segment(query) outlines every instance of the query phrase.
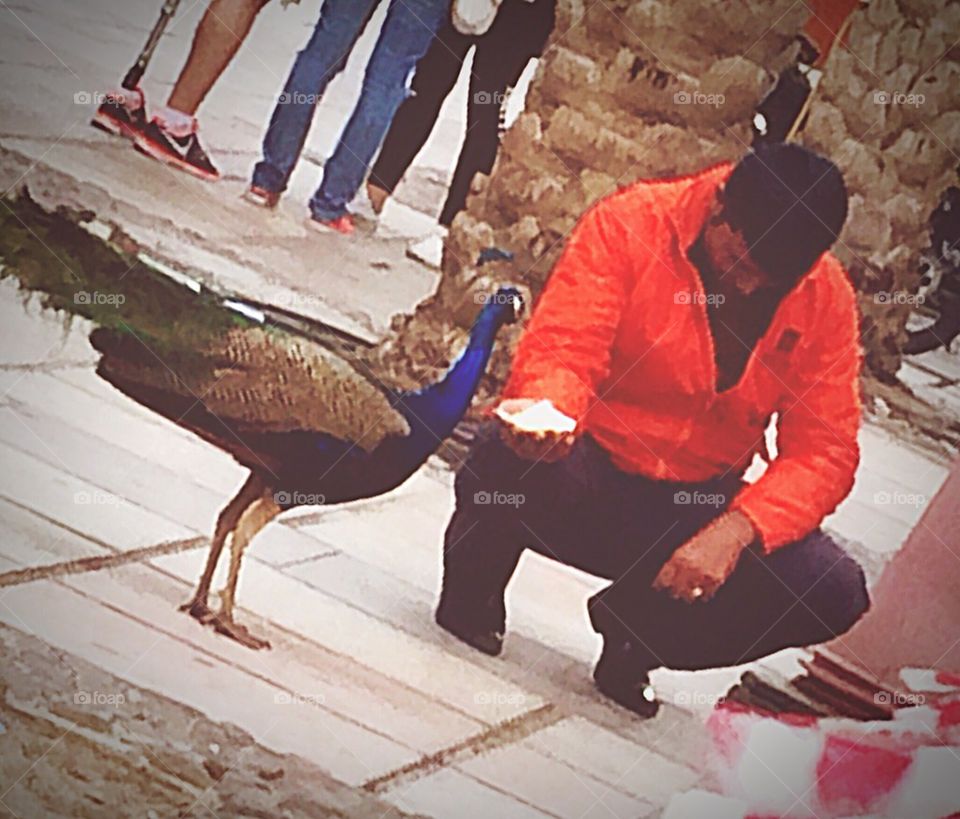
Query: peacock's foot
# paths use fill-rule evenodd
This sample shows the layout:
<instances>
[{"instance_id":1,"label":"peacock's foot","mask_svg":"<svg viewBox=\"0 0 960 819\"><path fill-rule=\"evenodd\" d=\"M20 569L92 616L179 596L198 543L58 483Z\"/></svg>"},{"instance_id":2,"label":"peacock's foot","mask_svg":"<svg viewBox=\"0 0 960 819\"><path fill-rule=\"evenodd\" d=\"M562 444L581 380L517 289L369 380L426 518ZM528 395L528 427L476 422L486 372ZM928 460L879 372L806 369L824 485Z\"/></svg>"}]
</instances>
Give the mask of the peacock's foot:
<instances>
[{"instance_id":1,"label":"peacock's foot","mask_svg":"<svg viewBox=\"0 0 960 819\"><path fill-rule=\"evenodd\" d=\"M258 637L253 634L244 626L236 622L229 616L221 612L212 615L206 622L212 625L215 631L234 640L248 648L254 650L271 649L271 644L266 640Z\"/></svg>"},{"instance_id":2,"label":"peacock's foot","mask_svg":"<svg viewBox=\"0 0 960 819\"><path fill-rule=\"evenodd\" d=\"M185 612L195 619L204 624L209 623L215 615L209 608L205 599L200 599L195 597L179 607L179 611Z\"/></svg>"}]
</instances>

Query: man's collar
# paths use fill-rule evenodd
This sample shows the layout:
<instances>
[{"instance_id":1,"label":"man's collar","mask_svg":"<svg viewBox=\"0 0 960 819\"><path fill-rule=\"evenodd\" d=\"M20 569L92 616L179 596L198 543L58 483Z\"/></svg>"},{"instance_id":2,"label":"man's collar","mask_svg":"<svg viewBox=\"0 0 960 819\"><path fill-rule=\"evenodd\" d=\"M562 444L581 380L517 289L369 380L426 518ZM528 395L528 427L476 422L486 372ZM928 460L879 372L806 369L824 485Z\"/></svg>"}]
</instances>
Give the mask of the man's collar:
<instances>
[{"instance_id":1,"label":"man's collar","mask_svg":"<svg viewBox=\"0 0 960 819\"><path fill-rule=\"evenodd\" d=\"M685 253L696 241L712 209L717 193L726 181L734 167L732 163L727 162L709 168L701 173L691 177L687 187L678 198L676 207L671 209L667 216L673 227L679 248Z\"/></svg>"}]
</instances>

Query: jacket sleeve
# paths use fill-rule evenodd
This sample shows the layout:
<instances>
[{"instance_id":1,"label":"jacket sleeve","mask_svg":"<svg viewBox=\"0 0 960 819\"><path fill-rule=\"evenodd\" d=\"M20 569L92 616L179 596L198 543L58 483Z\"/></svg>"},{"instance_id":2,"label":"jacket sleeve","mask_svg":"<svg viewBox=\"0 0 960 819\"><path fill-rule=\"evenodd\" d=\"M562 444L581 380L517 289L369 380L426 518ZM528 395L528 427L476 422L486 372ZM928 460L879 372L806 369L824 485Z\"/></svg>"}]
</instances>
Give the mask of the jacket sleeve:
<instances>
[{"instance_id":1,"label":"jacket sleeve","mask_svg":"<svg viewBox=\"0 0 960 819\"><path fill-rule=\"evenodd\" d=\"M596 396L596 389L608 376L612 348L626 300L629 284L628 239L624 224L607 198L588 211L576 226L539 299L532 317L521 338L504 394L508 398L548 399L561 411L580 422Z\"/></svg>"},{"instance_id":2,"label":"jacket sleeve","mask_svg":"<svg viewBox=\"0 0 960 819\"><path fill-rule=\"evenodd\" d=\"M804 537L816 529L851 491L859 459L858 432L861 415L859 376L862 357L859 341L859 321L854 292L841 269L844 280L832 293L832 304L819 311L820 320L804 332L812 336L812 342L801 351L781 404L777 438L779 453L763 476L754 484L743 489L734 500L732 507L746 514L760 534L764 550L768 552Z\"/></svg>"}]
</instances>

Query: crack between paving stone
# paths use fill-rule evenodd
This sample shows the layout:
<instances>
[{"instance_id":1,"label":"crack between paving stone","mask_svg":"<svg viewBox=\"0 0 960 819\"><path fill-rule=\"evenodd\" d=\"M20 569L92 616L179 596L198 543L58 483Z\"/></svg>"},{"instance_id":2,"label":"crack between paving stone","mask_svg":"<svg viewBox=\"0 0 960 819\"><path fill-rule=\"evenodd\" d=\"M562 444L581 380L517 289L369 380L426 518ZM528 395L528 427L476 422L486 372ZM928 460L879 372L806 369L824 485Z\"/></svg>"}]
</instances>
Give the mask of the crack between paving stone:
<instances>
[{"instance_id":1,"label":"crack between paving stone","mask_svg":"<svg viewBox=\"0 0 960 819\"><path fill-rule=\"evenodd\" d=\"M6 496L0 496L2 500L46 522L88 542L108 550L109 554L83 557L47 564L0 572L0 588L68 575L93 572L137 562L143 562L160 557L200 548L209 544L208 536L201 535L157 543L149 546L120 551L111 545ZM295 518L281 524L295 530L304 523Z\"/></svg>"},{"instance_id":2,"label":"crack between paving stone","mask_svg":"<svg viewBox=\"0 0 960 819\"><path fill-rule=\"evenodd\" d=\"M192 538L164 542L123 552L92 556L0 573L0 588L63 576L97 571L177 553L201 547L207 543L205 535ZM67 527L63 527L72 533L91 541L91 539Z\"/></svg>"},{"instance_id":3,"label":"crack between paving stone","mask_svg":"<svg viewBox=\"0 0 960 819\"><path fill-rule=\"evenodd\" d=\"M554 702L544 704L492 726L459 742L429 754L425 754L415 761L382 775L369 780L362 785L363 789L371 793L378 794L403 785L409 785L416 780L484 753L511 745L524 739L561 721L565 715Z\"/></svg>"}]
</instances>

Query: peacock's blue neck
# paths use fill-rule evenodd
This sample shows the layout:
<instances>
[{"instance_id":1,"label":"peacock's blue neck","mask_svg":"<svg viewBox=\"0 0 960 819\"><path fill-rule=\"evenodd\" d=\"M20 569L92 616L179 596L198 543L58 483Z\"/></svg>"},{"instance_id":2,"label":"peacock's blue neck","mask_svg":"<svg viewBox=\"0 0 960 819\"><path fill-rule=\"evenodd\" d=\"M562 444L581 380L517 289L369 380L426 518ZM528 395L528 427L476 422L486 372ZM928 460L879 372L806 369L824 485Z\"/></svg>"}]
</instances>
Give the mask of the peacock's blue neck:
<instances>
[{"instance_id":1,"label":"peacock's blue neck","mask_svg":"<svg viewBox=\"0 0 960 819\"><path fill-rule=\"evenodd\" d=\"M398 407L407 417L415 438L426 433L435 448L437 440L448 436L467 410L486 369L500 324L500 305L486 305L472 327L467 345L440 381L416 392L403 395Z\"/></svg>"}]
</instances>

